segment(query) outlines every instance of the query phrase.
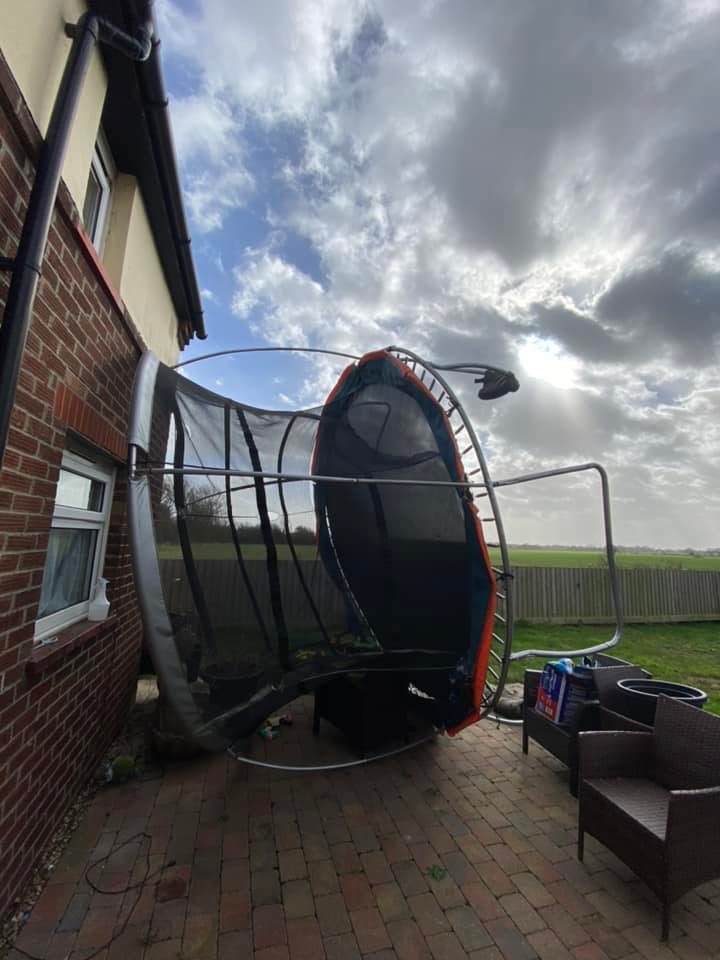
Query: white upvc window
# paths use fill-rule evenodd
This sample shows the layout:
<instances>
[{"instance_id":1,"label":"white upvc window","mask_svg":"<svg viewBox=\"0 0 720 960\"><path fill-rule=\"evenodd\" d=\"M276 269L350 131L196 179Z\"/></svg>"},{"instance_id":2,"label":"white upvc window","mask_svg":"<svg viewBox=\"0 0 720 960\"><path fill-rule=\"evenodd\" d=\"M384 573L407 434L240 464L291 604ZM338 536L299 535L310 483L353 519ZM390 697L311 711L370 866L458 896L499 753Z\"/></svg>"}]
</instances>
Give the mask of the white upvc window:
<instances>
[{"instance_id":1,"label":"white upvc window","mask_svg":"<svg viewBox=\"0 0 720 960\"><path fill-rule=\"evenodd\" d=\"M94 150L83 207L82 221L84 227L98 254L102 253L110 212L112 188L115 177L115 169L111 154L104 134L100 131Z\"/></svg>"},{"instance_id":2,"label":"white upvc window","mask_svg":"<svg viewBox=\"0 0 720 960\"><path fill-rule=\"evenodd\" d=\"M35 633L36 641L44 640L60 630L87 617L90 603L103 568L113 491L115 470L109 463L85 456L76 451L66 451L63 455L47 552Z\"/></svg>"}]
</instances>

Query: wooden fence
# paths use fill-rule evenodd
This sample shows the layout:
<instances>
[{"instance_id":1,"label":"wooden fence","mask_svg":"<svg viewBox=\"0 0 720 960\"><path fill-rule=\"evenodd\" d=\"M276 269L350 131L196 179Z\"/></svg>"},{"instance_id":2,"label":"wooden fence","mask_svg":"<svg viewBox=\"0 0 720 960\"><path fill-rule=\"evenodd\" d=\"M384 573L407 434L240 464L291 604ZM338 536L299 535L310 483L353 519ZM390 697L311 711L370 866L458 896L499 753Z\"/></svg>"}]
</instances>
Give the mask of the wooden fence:
<instances>
[{"instance_id":1,"label":"wooden fence","mask_svg":"<svg viewBox=\"0 0 720 960\"><path fill-rule=\"evenodd\" d=\"M536 567L523 567L514 569L515 618L535 622L574 623L600 623L613 621L607 570L593 568L575 569ZM720 620L720 572L638 568L619 570L625 617L628 621L653 622ZM226 560L204 560L197 563L198 572L204 585L206 600L218 622L235 623L254 628L255 618L247 599L236 562ZM303 572L323 618L330 624L343 622L344 608L341 596L319 562L301 561ZM288 621L300 628L314 626L313 615L291 563L284 560L280 565L281 592ZM188 612L194 607L181 560L161 560L163 585L171 610ZM251 560L247 562L248 574L262 611L272 620L264 560Z\"/></svg>"},{"instance_id":2,"label":"wooden fence","mask_svg":"<svg viewBox=\"0 0 720 960\"><path fill-rule=\"evenodd\" d=\"M579 622L598 623L614 621L607 570L590 568L572 569L541 567L521 567L514 570L515 617L533 622L575 623ZM618 570L625 620L641 622L660 622L720 619L720 572L637 568Z\"/></svg>"}]
</instances>

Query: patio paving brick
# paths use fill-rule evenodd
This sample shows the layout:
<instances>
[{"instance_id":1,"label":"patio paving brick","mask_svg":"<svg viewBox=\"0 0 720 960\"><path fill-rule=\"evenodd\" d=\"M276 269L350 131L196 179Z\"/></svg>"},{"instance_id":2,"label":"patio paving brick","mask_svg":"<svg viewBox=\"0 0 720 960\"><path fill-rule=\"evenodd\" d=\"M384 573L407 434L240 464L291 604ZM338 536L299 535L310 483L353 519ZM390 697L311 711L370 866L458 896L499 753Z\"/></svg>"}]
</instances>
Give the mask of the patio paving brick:
<instances>
[{"instance_id":1,"label":"patio paving brick","mask_svg":"<svg viewBox=\"0 0 720 960\"><path fill-rule=\"evenodd\" d=\"M304 855L302 849L295 849L293 850L282 850L278 853L280 877L282 883L289 881L304 879L307 875L307 867Z\"/></svg>"},{"instance_id":2,"label":"patio paving brick","mask_svg":"<svg viewBox=\"0 0 720 960\"><path fill-rule=\"evenodd\" d=\"M374 886L375 885L393 881L393 875L384 853L380 850L364 853L360 857L364 871L369 883Z\"/></svg>"},{"instance_id":3,"label":"patio paving brick","mask_svg":"<svg viewBox=\"0 0 720 960\"><path fill-rule=\"evenodd\" d=\"M659 943L659 906L645 885L611 853L588 837L585 864L575 858L576 803L568 793L566 770L538 747L522 756L519 731L482 722L453 739L443 738L402 755L357 769L306 775L251 769L220 755L167 765L160 779L101 790L92 802L17 940L17 946L44 960L80 960L100 947L99 960L357 960L452 960L466 956L473 960L720 960L720 882L706 883L674 905L670 941ZM276 740L256 747L262 758L304 763L347 757L348 751L327 727L320 738L310 736L311 704L307 700L291 705L295 723ZM85 876L88 865L103 858L90 875L103 892L94 891ZM150 873L148 884L126 891Z\"/></svg>"},{"instance_id":4,"label":"patio paving brick","mask_svg":"<svg viewBox=\"0 0 720 960\"><path fill-rule=\"evenodd\" d=\"M403 919L389 922L387 926L388 933L391 939L396 955L403 960L430 958L431 954L429 947L425 938L414 920Z\"/></svg>"},{"instance_id":5,"label":"patio paving brick","mask_svg":"<svg viewBox=\"0 0 720 960\"><path fill-rule=\"evenodd\" d=\"M348 874L340 877L340 888L348 910L360 909L375 906L375 900L368 882L364 874Z\"/></svg>"},{"instance_id":6,"label":"patio paving brick","mask_svg":"<svg viewBox=\"0 0 720 960\"><path fill-rule=\"evenodd\" d=\"M346 934L338 936L328 937L323 940L327 960L360 960L361 955L355 938L353 934Z\"/></svg>"},{"instance_id":7,"label":"patio paving brick","mask_svg":"<svg viewBox=\"0 0 720 960\"><path fill-rule=\"evenodd\" d=\"M366 954L372 953L391 945L385 925L377 908L373 907L350 911L350 917L353 928L361 953Z\"/></svg>"},{"instance_id":8,"label":"patio paving brick","mask_svg":"<svg viewBox=\"0 0 720 960\"><path fill-rule=\"evenodd\" d=\"M315 902L310 884L307 879L290 881L282 885L282 900L286 917L294 919L315 915Z\"/></svg>"},{"instance_id":9,"label":"patio paving brick","mask_svg":"<svg viewBox=\"0 0 720 960\"><path fill-rule=\"evenodd\" d=\"M315 902L317 916L323 936L328 937L351 932L352 927L345 899L341 893L318 897Z\"/></svg>"}]
</instances>

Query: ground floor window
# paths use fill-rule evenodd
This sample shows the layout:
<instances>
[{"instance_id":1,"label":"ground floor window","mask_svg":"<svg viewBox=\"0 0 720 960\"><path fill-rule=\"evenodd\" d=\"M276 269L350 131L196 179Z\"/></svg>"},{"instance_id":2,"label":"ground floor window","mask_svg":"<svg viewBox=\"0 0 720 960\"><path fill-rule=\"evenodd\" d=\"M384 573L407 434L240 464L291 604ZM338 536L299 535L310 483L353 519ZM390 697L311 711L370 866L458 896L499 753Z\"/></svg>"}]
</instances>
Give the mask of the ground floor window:
<instances>
[{"instance_id":1,"label":"ground floor window","mask_svg":"<svg viewBox=\"0 0 720 960\"><path fill-rule=\"evenodd\" d=\"M112 497L114 478L114 466L88 452L72 449L64 452L59 476L35 633L36 640L44 639L61 629L87 617L89 604L94 592L97 580L102 573Z\"/></svg>"}]
</instances>

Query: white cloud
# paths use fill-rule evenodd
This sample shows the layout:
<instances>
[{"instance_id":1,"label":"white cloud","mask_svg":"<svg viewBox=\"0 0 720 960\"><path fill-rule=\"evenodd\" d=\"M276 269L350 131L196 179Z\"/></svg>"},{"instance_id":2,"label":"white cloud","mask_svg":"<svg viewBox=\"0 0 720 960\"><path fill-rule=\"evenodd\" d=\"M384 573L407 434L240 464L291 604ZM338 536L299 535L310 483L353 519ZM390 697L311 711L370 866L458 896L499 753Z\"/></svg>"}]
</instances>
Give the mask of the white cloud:
<instances>
[{"instance_id":1,"label":"white cloud","mask_svg":"<svg viewBox=\"0 0 720 960\"><path fill-rule=\"evenodd\" d=\"M214 169L189 170L185 176L185 197L192 222L202 234L221 228L228 213L238 209L245 203L252 186L252 180L244 169L234 167L228 163Z\"/></svg>"},{"instance_id":2,"label":"white cloud","mask_svg":"<svg viewBox=\"0 0 720 960\"><path fill-rule=\"evenodd\" d=\"M295 0L261 5L202 0L191 13L163 4L163 31L170 53L192 79L178 106L178 138L193 221L235 257L233 315L271 344L323 346L359 352L398 341L439 360L476 359L515 367L522 380L518 395L483 405L463 386L498 473L515 473L576 457L608 461L617 497L617 535L621 542L708 546L719 538L706 518L718 516L718 397L711 382L720 320L717 306L720 287L720 138L712 95L720 80L720 11L715 3L613 4L595 9L569 2L315 2ZM599 538L587 481L576 482L568 498L542 487L528 499L510 493L518 539L587 541ZM241 255L242 241L222 233L228 214L259 194L267 206L267 241ZM337 367L320 360L294 392L288 388L282 402L318 402L331 384ZM322 276L314 278L281 250L285 230L304 238L320 264ZM248 168L251 135L273 144L263 178L283 188L281 201ZM285 151L273 137L287 131L293 146ZM542 518L554 520L556 532L539 533Z\"/></svg>"},{"instance_id":3,"label":"white cloud","mask_svg":"<svg viewBox=\"0 0 720 960\"><path fill-rule=\"evenodd\" d=\"M226 100L219 96L206 93L190 95L174 101L172 107L173 131L181 163L186 202L194 226L203 234L220 229L228 212L239 208L250 198L255 186L253 177L246 168L242 138L242 111L232 109Z\"/></svg>"}]
</instances>

